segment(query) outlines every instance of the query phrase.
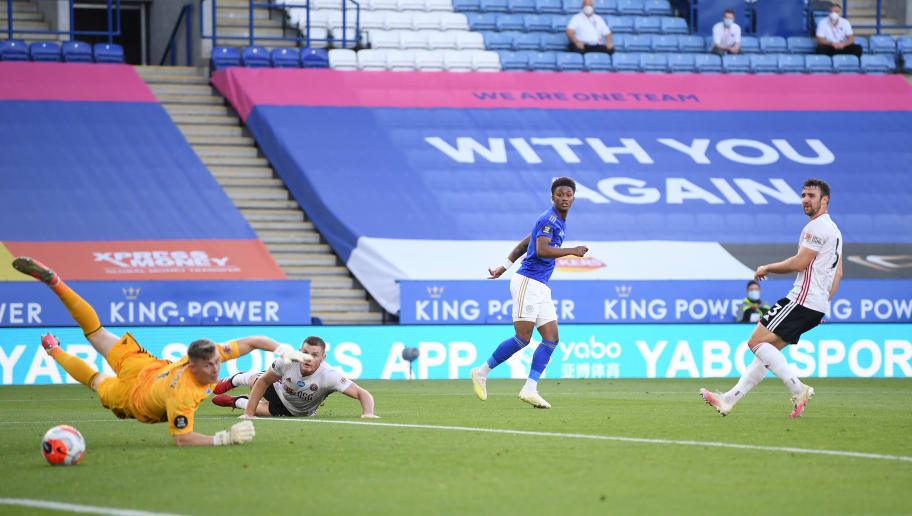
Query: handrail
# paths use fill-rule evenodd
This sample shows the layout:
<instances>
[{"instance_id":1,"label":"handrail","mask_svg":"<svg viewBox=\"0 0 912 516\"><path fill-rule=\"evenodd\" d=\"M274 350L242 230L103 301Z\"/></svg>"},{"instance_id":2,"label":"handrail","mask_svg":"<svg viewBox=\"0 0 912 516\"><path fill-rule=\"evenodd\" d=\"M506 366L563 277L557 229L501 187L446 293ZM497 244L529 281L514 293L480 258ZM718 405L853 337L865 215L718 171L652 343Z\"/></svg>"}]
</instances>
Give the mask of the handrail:
<instances>
[{"instance_id":1,"label":"handrail","mask_svg":"<svg viewBox=\"0 0 912 516\"><path fill-rule=\"evenodd\" d=\"M86 35L91 36L107 36L109 43L113 43L113 37L117 36L121 36L121 15L120 0L107 0L107 31L101 31L75 30L74 25L74 4L75 0L68 0L69 14L69 30L63 31L41 30L15 30L13 22L13 0L6 0L8 17L7 26L7 35L8 39L13 39L13 33L24 34L39 34L62 35L69 35L70 40L74 40L76 36ZM116 20L114 18L114 11L116 11ZM113 26L116 21L116 28Z\"/></svg>"},{"instance_id":2,"label":"handrail","mask_svg":"<svg viewBox=\"0 0 912 516\"><path fill-rule=\"evenodd\" d=\"M871 25L857 24L852 23L852 28L874 28L877 35L880 35L882 29L912 29L912 25L908 24L904 25L897 24L891 25L884 25L882 22L882 0L876 0L876 9L875 24ZM849 14L847 10L848 3L847 0L843 0L842 5L843 18L848 18Z\"/></svg>"},{"instance_id":3,"label":"handrail","mask_svg":"<svg viewBox=\"0 0 912 516\"><path fill-rule=\"evenodd\" d=\"M192 66L192 34L191 29L192 3L186 3L181 9L180 13L170 36L168 44L158 65L163 66L166 58L170 54L170 66L176 66L176 53L175 49L176 43L175 39L181 22L185 21L186 60L186 66Z\"/></svg>"}]
</instances>

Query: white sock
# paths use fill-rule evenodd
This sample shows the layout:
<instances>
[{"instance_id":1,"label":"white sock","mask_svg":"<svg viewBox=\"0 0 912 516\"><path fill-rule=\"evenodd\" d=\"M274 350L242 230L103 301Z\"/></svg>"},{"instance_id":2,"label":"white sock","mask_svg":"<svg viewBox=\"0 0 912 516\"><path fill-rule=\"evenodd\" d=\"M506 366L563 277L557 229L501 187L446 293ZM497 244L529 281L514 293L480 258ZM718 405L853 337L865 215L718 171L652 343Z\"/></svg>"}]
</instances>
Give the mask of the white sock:
<instances>
[{"instance_id":1,"label":"white sock","mask_svg":"<svg viewBox=\"0 0 912 516\"><path fill-rule=\"evenodd\" d=\"M761 343L755 349L756 358L762 361L776 376L780 378L793 395L801 394L802 389L802 384L787 361L783 353L773 345L768 343Z\"/></svg>"},{"instance_id":2,"label":"white sock","mask_svg":"<svg viewBox=\"0 0 912 516\"><path fill-rule=\"evenodd\" d=\"M537 391L537 385L538 381L528 378L522 389L523 390L530 390L538 392Z\"/></svg>"},{"instance_id":3,"label":"white sock","mask_svg":"<svg viewBox=\"0 0 912 516\"><path fill-rule=\"evenodd\" d=\"M747 368L742 376L734 387L723 395L723 401L728 404L735 404L754 387L762 381L766 374L767 370L766 366L760 359L755 358Z\"/></svg>"},{"instance_id":4,"label":"white sock","mask_svg":"<svg viewBox=\"0 0 912 516\"><path fill-rule=\"evenodd\" d=\"M248 383L251 377L253 377L259 373L247 371L248 372L241 372L233 376L232 380L232 384L236 387L241 386L248 386Z\"/></svg>"},{"instance_id":5,"label":"white sock","mask_svg":"<svg viewBox=\"0 0 912 516\"><path fill-rule=\"evenodd\" d=\"M486 377L490 373L492 369L490 368L486 362L479 366L476 370L476 375L482 377Z\"/></svg>"},{"instance_id":6,"label":"white sock","mask_svg":"<svg viewBox=\"0 0 912 516\"><path fill-rule=\"evenodd\" d=\"M235 400L235 408L242 409L246 409L247 406L249 401L247 397L241 397Z\"/></svg>"}]
</instances>

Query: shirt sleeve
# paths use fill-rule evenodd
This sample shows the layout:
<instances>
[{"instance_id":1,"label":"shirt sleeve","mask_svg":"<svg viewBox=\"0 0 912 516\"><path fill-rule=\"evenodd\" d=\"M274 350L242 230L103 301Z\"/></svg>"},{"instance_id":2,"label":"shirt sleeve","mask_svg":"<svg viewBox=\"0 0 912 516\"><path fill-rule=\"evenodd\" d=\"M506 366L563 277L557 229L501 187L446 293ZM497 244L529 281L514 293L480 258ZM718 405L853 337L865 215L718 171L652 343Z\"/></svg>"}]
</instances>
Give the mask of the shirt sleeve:
<instances>
[{"instance_id":1,"label":"shirt sleeve","mask_svg":"<svg viewBox=\"0 0 912 516\"><path fill-rule=\"evenodd\" d=\"M827 20L828 19L824 18L818 23L816 31L816 37L821 38L827 39L824 24Z\"/></svg>"},{"instance_id":2,"label":"shirt sleeve","mask_svg":"<svg viewBox=\"0 0 912 516\"><path fill-rule=\"evenodd\" d=\"M807 226L801 238L801 246L819 252L827 242L828 237L829 236L820 231L819 226Z\"/></svg>"},{"instance_id":3,"label":"shirt sleeve","mask_svg":"<svg viewBox=\"0 0 912 516\"><path fill-rule=\"evenodd\" d=\"M848 20L843 19L843 22L845 30L845 34L847 37L853 35L853 30L851 24Z\"/></svg>"},{"instance_id":4,"label":"shirt sleeve","mask_svg":"<svg viewBox=\"0 0 912 516\"><path fill-rule=\"evenodd\" d=\"M740 26L736 25L732 25L732 40L734 44L740 44L741 40L741 30Z\"/></svg>"},{"instance_id":5,"label":"shirt sleeve","mask_svg":"<svg viewBox=\"0 0 912 516\"><path fill-rule=\"evenodd\" d=\"M179 387L172 391L166 402L166 412L169 425L169 431L171 435L180 435L189 433L193 431L194 419L194 414L199 405L199 401L195 401L187 397L186 394L181 392Z\"/></svg>"},{"instance_id":6,"label":"shirt sleeve","mask_svg":"<svg viewBox=\"0 0 912 516\"><path fill-rule=\"evenodd\" d=\"M546 220L544 221L540 221L536 226L535 232L531 239L530 244L534 246L536 241L538 237L543 236L551 239L556 229L554 225Z\"/></svg>"},{"instance_id":7,"label":"shirt sleeve","mask_svg":"<svg viewBox=\"0 0 912 516\"><path fill-rule=\"evenodd\" d=\"M234 359L240 356L238 345L236 340L232 340L218 345L217 346L220 358L222 362Z\"/></svg>"},{"instance_id":8,"label":"shirt sleeve","mask_svg":"<svg viewBox=\"0 0 912 516\"><path fill-rule=\"evenodd\" d=\"M578 29L578 24L579 24L577 16L573 16L569 21L567 27L568 30L573 30L575 33Z\"/></svg>"},{"instance_id":9,"label":"shirt sleeve","mask_svg":"<svg viewBox=\"0 0 912 516\"><path fill-rule=\"evenodd\" d=\"M609 27L602 17L599 17L601 35L604 36L611 34L611 31Z\"/></svg>"},{"instance_id":10,"label":"shirt sleeve","mask_svg":"<svg viewBox=\"0 0 912 516\"><path fill-rule=\"evenodd\" d=\"M715 45L720 45L722 38L722 29L718 23L713 26L712 33L713 37L713 41Z\"/></svg>"},{"instance_id":11,"label":"shirt sleeve","mask_svg":"<svg viewBox=\"0 0 912 516\"><path fill-rule=\"evenodd\" d=\"M338 370L332 367L327 373L326 378L332 384L328 386L335 391L340 392L344 391L354 383Z\"/></svg>"},{"instance_id":12,"label":"shirt sleeve","mask_svg":"<svg viewBox=\"0 0 912 516\"><path fill-rule=\"evenodd\" d=\"M270 371L277 376L283 377L284 371L286 364L282 359L278 358L273 361L270 367Z\"/></svg>"}]
</instances>

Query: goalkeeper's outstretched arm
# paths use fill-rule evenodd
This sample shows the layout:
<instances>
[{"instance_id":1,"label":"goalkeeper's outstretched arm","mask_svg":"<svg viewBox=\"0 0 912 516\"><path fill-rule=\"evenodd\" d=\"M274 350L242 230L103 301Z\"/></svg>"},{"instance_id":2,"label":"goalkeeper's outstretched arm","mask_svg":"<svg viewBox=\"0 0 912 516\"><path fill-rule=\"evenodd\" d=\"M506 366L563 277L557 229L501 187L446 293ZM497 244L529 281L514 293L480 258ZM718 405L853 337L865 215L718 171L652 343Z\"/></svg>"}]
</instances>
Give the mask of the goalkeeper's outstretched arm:
<instances>
[{"instance_id":1,"label":"goalkeeper's outstretched arm","mask_svg":"<svg viewBox=\"0 0 912 516\"><path fill-rule=\"evenodd\" d=\"M174 443L179 446L208 446L217 445L240 444L251 441L255 435L253 423L249 421L244 421L234 424L230 429L218 432L213 436L192 432L177 435L173 435Z\"/></svg>"},{"instance_id":2,"label":"goalkeeper's outstretched arm","mask_svg":"<svg viewBox=\"0 0 912 516\"><path fill-rule=\"evenodd\" d=\"M249 353L255 349L274 352L281 358L288 362L300 362L312 358L311 356L298 350L287 344L280 344L271 338L264 336L254 336L236 339L239 354L244 355Z\"/></svg>"}]
</instances>

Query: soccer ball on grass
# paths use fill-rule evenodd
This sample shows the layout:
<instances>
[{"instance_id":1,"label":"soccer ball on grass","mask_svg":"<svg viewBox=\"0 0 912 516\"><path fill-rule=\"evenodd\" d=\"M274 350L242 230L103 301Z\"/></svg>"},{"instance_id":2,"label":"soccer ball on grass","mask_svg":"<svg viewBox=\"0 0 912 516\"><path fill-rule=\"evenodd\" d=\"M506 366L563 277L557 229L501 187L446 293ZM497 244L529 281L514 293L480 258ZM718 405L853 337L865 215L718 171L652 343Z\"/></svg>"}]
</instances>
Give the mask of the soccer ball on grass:
<instances>
[{"instance_id":1,"label":"soccer ball on grass","mask_svg":"<svg viewBox=\"0 0 912 516\"><path fill-rule=\"evenodd\" d=\"M53 465L75 465L81 460L84 454L86 446L83 436L74 427L67 425L60 425L54 427L47 431L42 440L42 454L49 463Z\"/></svg>"}]
</instances>

